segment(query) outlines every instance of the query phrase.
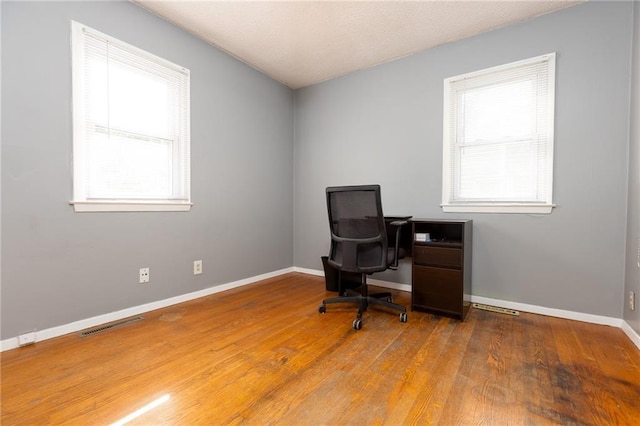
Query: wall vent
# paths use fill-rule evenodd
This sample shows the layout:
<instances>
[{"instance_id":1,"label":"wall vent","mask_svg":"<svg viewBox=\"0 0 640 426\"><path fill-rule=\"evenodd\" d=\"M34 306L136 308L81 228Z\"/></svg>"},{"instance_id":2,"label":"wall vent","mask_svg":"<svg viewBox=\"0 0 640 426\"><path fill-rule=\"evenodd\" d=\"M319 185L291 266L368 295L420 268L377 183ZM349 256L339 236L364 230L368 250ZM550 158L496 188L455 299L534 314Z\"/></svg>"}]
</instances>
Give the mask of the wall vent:
<instances>
[{"instance_id":1,"label":"wall vent","mask_svg":"<svg viewBox=\"0 0 640 426\"><path fill-rule=\"evenodd\" d=\"M510 315L519 316L520 312L515 310L506 308L498 307L487 305L477 303L474 303L471 305L475 308L488 311L506 314Z\"/></svg>"},{"instance_id":2,"label":"wall vent","mask_svg":"<svg viewBox=\"0 0 640 426\"><path fill-rule=\"evenodd\" d=\"M85 337L103 332L139 321L144 318L140 316L136 316L112 323L105 325L98 326L90 329L85 330L79 333L79 337Z\"/></svg>"}]
</instances>

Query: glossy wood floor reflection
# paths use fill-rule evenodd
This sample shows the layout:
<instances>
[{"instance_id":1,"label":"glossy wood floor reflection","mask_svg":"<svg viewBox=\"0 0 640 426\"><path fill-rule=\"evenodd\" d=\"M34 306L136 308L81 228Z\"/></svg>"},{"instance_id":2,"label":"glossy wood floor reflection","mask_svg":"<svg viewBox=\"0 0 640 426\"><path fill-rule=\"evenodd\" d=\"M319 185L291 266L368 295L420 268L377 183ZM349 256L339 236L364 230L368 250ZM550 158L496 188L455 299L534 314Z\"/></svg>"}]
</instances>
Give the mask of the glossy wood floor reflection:
<instances>
[{"instance_id":1,"label":"glossy wood floor reflection","mask_svg":"<svg viewBox=\"0 0 640 426\"><path fill-rule=\"evenodd\" d=\"M110 424L167 394L170 399L134 420L130 424L197 425L201 424L364 425L436 424L541 425L552 424L637 425L640 418L640 352L619 329L524 313L517 317L472 309L465 323L412 311L406 324L399 322L397 314L377 310L366 312L360 332L350 328L356 311L349 305L331 305L324 316L316 311L321 299L327 296L322 278L294 273L143 315L145 320L88 337L66 336L2 353L2 424ZM410 295L396 291L396 301L408 305Z\"/></svg>"}]
</instances>

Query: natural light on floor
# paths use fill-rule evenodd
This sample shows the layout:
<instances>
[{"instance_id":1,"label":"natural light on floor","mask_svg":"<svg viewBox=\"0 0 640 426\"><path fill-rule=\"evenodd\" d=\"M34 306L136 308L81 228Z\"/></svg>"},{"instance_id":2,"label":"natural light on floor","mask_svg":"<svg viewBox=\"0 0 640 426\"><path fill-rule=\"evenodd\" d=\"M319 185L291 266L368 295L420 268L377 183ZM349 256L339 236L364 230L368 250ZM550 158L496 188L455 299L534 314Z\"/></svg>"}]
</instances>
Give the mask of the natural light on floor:
<instances>
[{"instance_id":1,"label":"natural light on floor","mask_svg":"<svg viewBox=\"0 0 640 426\"><path fill-rule=\"evenodd\" d=\"M157 407L166 402L170 399L170 394L166 394L144 406L134 412L119 420L111 424L111 426L121 426L126 424L140 416L152 410Z\"/></svg>"}]
</instances>

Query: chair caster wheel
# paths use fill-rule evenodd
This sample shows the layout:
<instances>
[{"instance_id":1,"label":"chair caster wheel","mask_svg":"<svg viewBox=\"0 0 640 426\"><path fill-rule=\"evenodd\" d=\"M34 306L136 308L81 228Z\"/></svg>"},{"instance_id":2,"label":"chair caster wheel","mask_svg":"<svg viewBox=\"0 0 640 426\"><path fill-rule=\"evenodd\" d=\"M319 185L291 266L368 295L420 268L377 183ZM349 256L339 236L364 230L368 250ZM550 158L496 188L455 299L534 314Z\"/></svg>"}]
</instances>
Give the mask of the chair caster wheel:
<instances>
[{"instance_id":1,"label":"chair caster wheel","mask_svg":"<svg viewBox=\"0 0 640 426\"><path fill-rule=\"evenodd\" d=\"M400 322L405 323L407 322L407 314L405 312L401 312L403 313L400 313Z\"/></svg>"},{"instance_id":2,"label":"chair caster wheel","mask_svg":"<svg viewBox=\"0 0 640 426\"><path fill-rule=\"evenodd\" d=\"M326 313L326 306L324 305L320 305L318 309L319 313L323 314Z\"/></svg>"},{"instance_id":3,"label":"chair caster wheel","mask_svg":"<svg viewBox=\"0 0 640 426\"><path fill-rule=\"evenodd\" d=\"M353 329L356 330L360 330L362 327L362 323L361 319L358 318L354 320L353 325Z\"/></svg>"}]
</instances>

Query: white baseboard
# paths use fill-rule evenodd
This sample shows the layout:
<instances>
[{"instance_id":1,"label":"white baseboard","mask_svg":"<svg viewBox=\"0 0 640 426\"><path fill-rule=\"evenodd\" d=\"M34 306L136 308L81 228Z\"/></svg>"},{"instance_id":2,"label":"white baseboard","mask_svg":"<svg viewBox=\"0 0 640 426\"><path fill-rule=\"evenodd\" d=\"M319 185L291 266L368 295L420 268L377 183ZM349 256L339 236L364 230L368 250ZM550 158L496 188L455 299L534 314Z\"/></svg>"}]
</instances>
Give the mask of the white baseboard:
<instances>
[{"instance_id":1,"label":"white baseboard","mask_svg":"<svg viewBox=\"0 0 640 426\"><path fill-rule=\"evenodd\" d=\"M634 331L631 327L626 321L622 321L622 325L621 327L622 329L632 342L640 349L640 335Z\"/></svg>"},{"instance_id":2,"label":"white baseboard","mask_svg":"<svg viewBox=\"0 0 640 426\"><path fill-rule=\"evenodd\" d=\"M297 267L293 267L294 272L298 272L310 275L320 276L324 276L324 272L319 270L305 268Z\"/></svg>"},{"instance_id":3,"label":"white baseboard","mask_svg":"<svg viewBox=\"0 0 640 426\"><path fill-rule=\"evenodd\" d=\"M181 303L210 295L288 273L294 272L294 268L290 267L284 269L216 286L166 299L128 308L114 312L97 316L63 325L39 331L35 331L35 342L41 341L80 331L89 328L137 315L140 315L158 309ZM19 347L18 336L0 341L0 352L1 352Z\"/></svg>"},{"instance_id":4,"label":"white baseboard","mask_svg":"<svg viewBox=\"0 0 640 426\"><path fill-rule=\"evenodd\" d=\"M214 294L292 272L298 272L318 276L324 276L324 271L297 267L291 267L228 283L159 301L149 303L98 316L35 332L35 342L42 341L133 316ZM621 328L633 343L640 349L640 337L631 327L628 323L621 319L551 308L477 296L472 296L471 301L473 302L532 313ZM371 279L367 283L380 287L393 289L401 291L411 292L411 285ZM18 336L0 341L0 352L19 347Z\"/></svg>"},{"instance_id":5,"label":"white baseboard","mask_svg":"<svg viewBox=\"0 0 640 426\"><path fill-rule=\"evenodd\" d=\"M623 319L583 313L539 306L484 297L471 295L471 301L477 303L505 308L543 315L592 323L596 324L612 326L620 328L622 325Z\"/></svg>"},{"instance_id":6,"label":"white baseboard","mask_svg":"<svg viewBox=\"0 0 640 426\"><path fill-rule=\"evenodd\" d=\"M367 283L375 286L380 287L403 291L410 293L411 291L411 285L380 280L372 279L367 279Z\"/></svg>"}]
</instances>

